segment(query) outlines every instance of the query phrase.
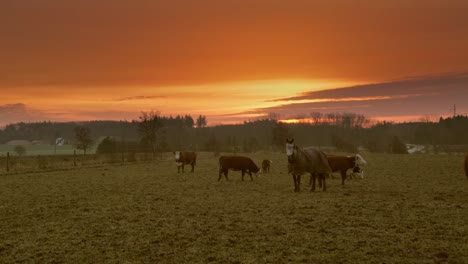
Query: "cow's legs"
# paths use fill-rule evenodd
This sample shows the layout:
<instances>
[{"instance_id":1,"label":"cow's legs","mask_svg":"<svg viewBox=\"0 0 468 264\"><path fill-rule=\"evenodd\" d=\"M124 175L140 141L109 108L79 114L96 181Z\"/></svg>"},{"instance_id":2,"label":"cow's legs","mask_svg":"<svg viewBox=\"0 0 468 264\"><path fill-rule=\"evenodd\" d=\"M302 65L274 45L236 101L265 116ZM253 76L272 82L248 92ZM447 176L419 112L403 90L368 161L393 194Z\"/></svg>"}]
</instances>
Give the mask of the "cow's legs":
<instances>
[{"instance_id":1,"label":"cow's legs","mask_svg":"<svg viewBox=\"0 0 468 264\"><path fill-rule=\"evenodd\" d=\"M228 177L227 173L228 175L228 170L223 170L221 167L219 171L219 176L218 180L219 182L222 177L223 172L224 174L224 175L227 181L229 181Z\"/></svg>"},{"instance_id":2,"label":"cow's legs","mask_svg":"<svg viewBox=\"0 0 468 264\"><path fill-rule=\"evenodd\" d=\"M294 185L294 192L297 192L297 184L296 175L294 174L292 174Z\"/></svg>"},{"instance_id":3,"label":"cow's legs","mask_svg":"<svg viewBox=\"0 0 468 264\"><path fill-rule=\"evenodd\" d=\"M194 172L195 162L192 162L191 165L191 169L192 167L191 172Z\"/></svg>"},{"instance_id":4,"label":"cow's legs","mask_svg":"<svg viewBox=\"0 0 468 264\"><path fill-rule=\"evenodd\" d=\"M180 173L181 166L177 166L178 170L178 173Z\"/></svg>"},{"instance_id":5,"label":"cow's legs","mask_svg":"<svg viewBox=\"0 0 468 264\"><path fill-rule=\"evenodd\" d=\"M315 187L316 177L315 173L311 173L312 183L311 191L313 191L311 192L315 191Z\"/></svg>"},{"instance_id":6,"label":"cow's legs","mask_svg":"<svg viewBox=\"0 0 468 264\"><path fill-rule=\"evenodd\" d=\"M343 186L345 183L346 175L346 171L342 170L341 170L342 184Z\"/></svg>"},{"instance_id":7,"label":"cow's legs","mask_svg":"<svg viewBox=\"0 0 468 264\"><path fill-rule=\"evenodd\" d=\"M296 177L297 185L297 192L300 192L300 187L301 175L297 175Z\"/></svg>"},{"instance_id":8,"label":"cow's legs","mask_svg":"<svg viewBox=\"0 0 468 264\"><path fill-rule=\"evenodd\" d=\"M248 172L251 179L252 182L253 180L253 179L251 171L249 170Z\"/></svg>"},{"instance_id":9,"label":"cow's legs","mask_svg":"<svg viewBox=\"0 0 468 264\"><path fill-rule=\"evenodd\" d=\"M326 174L320 174L320 179L321 177L323 181L322 190L325 191L326 191Z\"/></svg>"}]
</instances>

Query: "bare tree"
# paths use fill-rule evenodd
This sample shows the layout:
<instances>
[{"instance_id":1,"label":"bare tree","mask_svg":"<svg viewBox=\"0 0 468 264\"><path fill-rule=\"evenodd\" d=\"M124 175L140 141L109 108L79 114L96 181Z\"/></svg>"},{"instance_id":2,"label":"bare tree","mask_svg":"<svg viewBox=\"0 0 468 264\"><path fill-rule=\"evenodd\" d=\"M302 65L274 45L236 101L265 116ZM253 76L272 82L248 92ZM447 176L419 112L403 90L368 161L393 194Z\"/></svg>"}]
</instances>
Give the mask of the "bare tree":
<instances>
[{"instance_id":1,"label":"bare tree","mask_svg":"<svg viewBox=\"0 0 468 264\"><path fill-rule=\"evenodd\" d=\"M199 117L197 119L196 124L197 128L201 128L206 126L207 124L206 116L199 115Z\"/></svg>"},{"instance_id":2,"label":"bare tree","mask_svg":"<svg viewBox=\"0 0 468 264\"><path fill-rule=\"evenodd\" d=\"M281 149L284 144L284 142L290 135L290 133L287 124L281 122L277 122L273 128L272 129L272 142L273 146L277 148L277 149Z\"/></svg>"},{"instance_id":3,"label":"bare tree","mask_svg":"<svg viewBox=\"0 0 468 264\"><path fill-rule=\"evenodd\" d=\"M153 160L155 156L157 148L157 141L158 133L162 127L162 121L159 112L152 111L148 112L141 112L139 127L139 131L142 137L142 141L149 145L153 155Z\"/></svg>"},{"instance_id":4,"label":"bare tree","mask_svg":"<svg viewBox=\"0 0 468 264\"><path fill-rule=\"evenodd\" d=\"M316 125L318 125L322 123L323 122L324 114L320 112L312 112L309 114L313 124Z\"/></svg>"},{"instance_id":5,"label":"bare tree","mask_svg":"<svg viewBox=\"0 0 468 264\"><path fill-rule=\"evenodd\" d=\"M267 117L269 120L273 120L276 121L280 120L281 117L279 113L271 112L270 111L267 115Z\"/></svg>"},{"instance_id":6,"label":"bare tree","mask_svg":"<svg viewBox=\"0 0 468 264\"><path fill-rule=\"evenodd\" d=\"M89 127L83 126L78 126L74 128L75 134L75 142L74 146L76 149L83 150L83 154L86 155L87 150L91 148L93 144L93 140L91 138L91 132Z\"/></svg>"}]
</instances>

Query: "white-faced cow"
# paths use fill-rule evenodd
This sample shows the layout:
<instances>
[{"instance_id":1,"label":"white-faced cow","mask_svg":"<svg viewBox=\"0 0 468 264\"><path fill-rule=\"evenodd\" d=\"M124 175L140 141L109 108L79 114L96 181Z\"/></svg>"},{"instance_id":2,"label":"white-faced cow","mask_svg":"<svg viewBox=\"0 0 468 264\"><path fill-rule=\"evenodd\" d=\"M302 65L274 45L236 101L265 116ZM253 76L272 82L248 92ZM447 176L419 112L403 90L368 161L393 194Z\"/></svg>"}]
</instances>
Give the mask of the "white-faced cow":
<instances>
[{"instance_id":1,"label":"white-faced cow","mask_svg":"<svg viewBox=\"0 0 468 264\"><path fill-rule=\"evenodd\" d=\"M362 157L360 154L355 154L357 155L351 156L350 156L327 155L328 162L332 170L332 172L339 172L341 173L342 181L342 185L344 185L348 170L353 169L360 165L363 165L367 163ZM359 170L360 172L360 167Z\"/></svg>"},{"instance_id":2,"label":"white-faced cow","mask_svg":"<svg viewBox=\"0 0 468 264\"><path fill-rule=\"evenodd\" d=\"M356 165L351 172L347 177L349 177L349 179L356 179L354 178L363 179L364 177L364 171L357 165Z\"/></svg>"},{"instance_id":3,"label":"white-faced cow","mask_svg":"<svg viewBox=\"0 0 468 264\"><path fill-rule=\"evenodd\" d=\"M270 160L263 160L262 163L262 172L264 173L268 173L270 172L270 168L272 161Z\"/></svg>"},{"instance_id":4,"label":"white-faced cow","mask_svg":"<svg viewBox=\"0 0 468 264\"><path fill-rule=\"evenodd\" d=\"M294 191L299 193L300 189L300 176L306 173L310 173L312 178L312 184L311 191L315 191L315 180L318 175L319 178L319 184L322 183L322 188L324 192L326 188L325 176L331 173L331 169L328 163L327 156L323 152L312 147L302 148L299 147L295 144L293 139L286 139L286 152L288 159L288 172L292 174L294 183Z\"/></svg>"},{"instance_id":5,"label":"white-faced cow","mask_svg":"<svg viewBox=\"0 0 468 264\"><path fill-rule=\"evenodd\" d=\"M252 172L256 175L259 173L260 169L250 158L242 156L220 156L219 161L219 175L218 182L222 177L223 172L225 177L229 182L228 175L228 170L230 169L234 171L242 171L242 180L243 182L245 173L248 173L252 181Z\"/></svg>"},{"instance_id":6,"label":"white-faced cow","mask_svg":"<svg viewBox=\"0 0 468 264\"><path fill-rule=\"evenodd\" d=\"M195 152L181 151L177 151L173 152L177 166L178 170L178 172L179 174L181 169L183 173L184 171L184 165L191 165L191 172L194 172L194 168L196 164L196 160L197 156Z\"/></svg>"}]
</instances>

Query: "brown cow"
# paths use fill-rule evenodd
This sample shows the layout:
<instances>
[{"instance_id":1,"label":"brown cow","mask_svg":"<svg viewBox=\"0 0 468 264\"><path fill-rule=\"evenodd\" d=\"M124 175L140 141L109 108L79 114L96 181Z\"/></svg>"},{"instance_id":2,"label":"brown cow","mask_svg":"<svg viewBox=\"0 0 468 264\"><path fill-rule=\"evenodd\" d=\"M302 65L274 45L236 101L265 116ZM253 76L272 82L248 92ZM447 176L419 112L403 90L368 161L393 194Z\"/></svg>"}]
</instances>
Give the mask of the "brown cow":
<instances>
[{"instance_id":1,"label":"brown cow","mask_svg":"<svg viewBox=\"0 0 468 264\"><path fill-rule=\"evenodd\" d=\"M219 176L218 181L221 179L223 172L225 177L229 182L228 175L228 170L230 169L234 171L242 171L242 182L244 179L244 175L247 171L252 181L253 180L252 175L252 171L257 177L257 173L259 173L260 169L250 158L242 156L220 156L219 161Z\"/></svg>"},{"instance_id":2,"label":"brown cow","mask_svg":"<svg viewBox=\"0 0 468 264\"><path fill-rule=\"evenodd\" d=\"M327 155L328 162L332 170L332 172L340 172L341 174L342 180L342 184L343 186L347 175L347 171L350 169L354 169L356 166L366 164L366 162L362 157L361 155L357 154L354 156L343 156L331 155Z\"/></svg>"},{"instance_id":3,"label":"brown cow","mask_svg":"<svg viewBox=\"0 0 468 264\"><path fill-rule=\"evenodd\" d=\"M264 173L268 173L270 172L270 168L272 161L270 160L263 160L262 163L262 172Z\"/></svg>"},{"instance_id":4,"label":"brown cow","mask_svg":"<svg viewBox=\"0 0 468 264\"><path fill-rule=\"evenodd\" d=\"M465 174L468 180L468 151L465 156L464 164Z\"/></svg>"},{"instance_id":5,"label":"brown cow","mask_svg":"<svg viewBox=\"0 0 468 264\"><path fill-rule=\"evenodd\" d=\"M189 164L191 165L191 172L194 172L194 168L196 164L196 160L197 156L195 152L190 152L176 151L172 153L175 155L175 160L177 165L178 171L179 174L181 168L183 173L184 171L184 165Z\"/></svg>"}]
</instances>

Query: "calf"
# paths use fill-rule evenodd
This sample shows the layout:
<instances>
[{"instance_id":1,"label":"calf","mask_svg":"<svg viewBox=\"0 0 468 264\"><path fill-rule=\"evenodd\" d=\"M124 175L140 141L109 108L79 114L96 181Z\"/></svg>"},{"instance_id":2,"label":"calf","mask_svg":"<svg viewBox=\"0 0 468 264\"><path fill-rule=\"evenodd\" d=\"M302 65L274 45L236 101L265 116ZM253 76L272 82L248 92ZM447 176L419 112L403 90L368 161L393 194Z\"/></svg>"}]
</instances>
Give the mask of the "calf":
<instances>
[{"instance_id":1,"label":"calf","mask_svg":"<svg viewBox=\"0 0 468 264\"><path fill-rule=\"evenodd\" d=\"M183 173L184 171L184 165L188 164L191 165L191 172L194 172L194 168L196 164L196 160L197 156L195 152L190 152L176 151L172 153L175 155L175 160L177 165L178 171L179 174L181 169Z\"/></svg>"},{"instance_id":2,"label":"calf","mask_svg":"<svg viewBox=\"0 0 468 264\"><path fill-rule=\"evenodd\" d=\"M347 171L350 169L354 169L356 166L366 164L366 162L362 157L361 155L357 154L354 156L345 156L327 155L328 162L332 170L332 172L340 172L341 174L342 180L342 184L343 186L347 175Z\"/></svg>"},{"instance_id":3,"label":"calf","mask_svg":"<svg viewBox=\"0 0 468 264\"><path fill-rule=\"evenodd\" d=\"M263 160L262 163L262 172L265 173L269 173L270 169L270 166L272 162L271 160Z\"/></svg>"},{"instance_id":4,"label":"calf","mask_svg":"<svg viewBox=\"0 0 468 264\"><path fill-rule=\"evenodd\" d=\"M227 181L228 179L228 170L230 169L234 171L242 171L242 181L244 180L244 176L247 171L252 181L253 180L252 175L252 171L257 177L257 173L259 173L260 169L250 158L242 156L220 156L219 161L219 175L218 182L221 178L223 173Z\"/></svg>"}]
</instances>

